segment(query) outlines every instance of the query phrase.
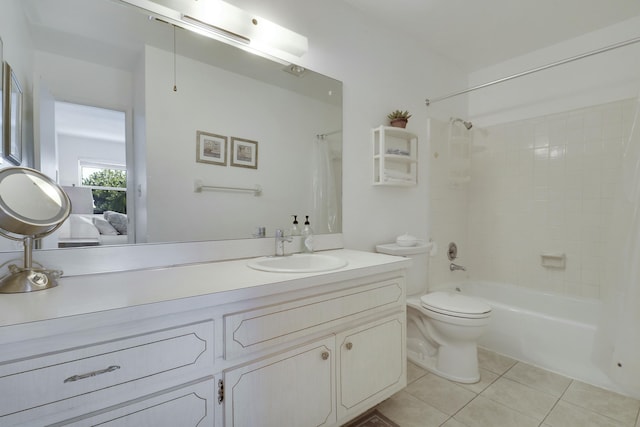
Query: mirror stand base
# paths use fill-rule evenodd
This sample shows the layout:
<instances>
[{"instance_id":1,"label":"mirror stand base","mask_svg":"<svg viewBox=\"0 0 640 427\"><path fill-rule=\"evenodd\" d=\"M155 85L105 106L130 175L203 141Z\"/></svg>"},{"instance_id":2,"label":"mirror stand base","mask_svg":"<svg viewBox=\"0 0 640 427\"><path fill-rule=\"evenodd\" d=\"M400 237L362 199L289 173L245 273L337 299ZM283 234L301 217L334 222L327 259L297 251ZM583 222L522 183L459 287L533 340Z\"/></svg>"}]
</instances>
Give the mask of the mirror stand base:
<instances>
[{"instance_id":1,"label":"mirror stand base","mask_svg":"<svg viewBox=\"0 0 640 427\"><path fill-rule=\"evenodd\" d=\"M47 289L57 286L57 280L63 272L55 270L38 269L32 268L20 268L15 265L9 265L10 274L0 281L0 294L11 293L23 293Z\"/></svg>"}]
</instances>

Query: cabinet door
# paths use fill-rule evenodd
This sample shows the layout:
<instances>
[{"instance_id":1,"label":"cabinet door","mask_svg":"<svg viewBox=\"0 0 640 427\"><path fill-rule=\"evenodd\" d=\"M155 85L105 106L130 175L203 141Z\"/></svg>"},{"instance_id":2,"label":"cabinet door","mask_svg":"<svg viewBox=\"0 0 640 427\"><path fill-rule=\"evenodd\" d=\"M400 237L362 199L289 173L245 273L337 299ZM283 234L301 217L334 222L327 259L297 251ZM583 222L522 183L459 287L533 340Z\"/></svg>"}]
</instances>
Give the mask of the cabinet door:
<instances>
[{"instance_id":1,"label":"cabinet door","mask_svg":"<svg viewBox=\"0 0 640 427\"><path fill-rule=\"evenodd\" d=\"M99 425L113 427L149 427L166 426L197 427L214 426L214 409L216 405L214 378L210 377L201 381L190 384L184 387L162 393L112 409L108 409L97 414L56 424L61 426L86 427Z\"/></svg>"},{"instance_id":2,"label":"cabinet door","mask_svg":"<svg viewBox=\"0 0 640 427\"><path fill-rule=\"evenodd\" d=\"M226 427L271 427L294 426L298 427L331 425L335 423L335 387L333 379L335 375L334 350L335 341L333 336L261 361L225 372L224 377L224 413Z\"/></svg>"},{"instance_id":3,"label":"cabinet door","mask_svg":"<svg viewBox=\"0 0 640 427\"><path fill-rule=\"evenodd\" d=\"M338 419L342 418L346 414L351 411L355 412L373 406L402 388L406 385L405 328L405 313L396 315L349 330L337 336L337 341L339 357L338 394Z\"/></svg>"}]
</instances>

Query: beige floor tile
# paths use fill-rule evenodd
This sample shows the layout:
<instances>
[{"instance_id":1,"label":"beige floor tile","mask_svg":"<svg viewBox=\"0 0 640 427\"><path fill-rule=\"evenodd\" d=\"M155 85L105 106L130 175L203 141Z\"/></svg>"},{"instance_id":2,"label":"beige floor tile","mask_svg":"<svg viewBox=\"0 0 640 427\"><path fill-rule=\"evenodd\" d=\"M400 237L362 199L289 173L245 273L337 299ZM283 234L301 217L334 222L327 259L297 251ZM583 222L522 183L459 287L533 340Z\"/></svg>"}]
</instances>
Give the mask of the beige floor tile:
<instances>
[{"instance_id":1,"label":"beige floor tile","mask_svg":"<svg viewBox=\"0 0 640 427\"><path fill-rule=\"evenodd\" d=\"M456 383L464 388L478 394L480 393L493 383L500 376L485 369L480 368L480 380L478 383L470 384Z\"/></svg>"},{"instance_id":2,"label":"beige floor tile","mask_svg":"<svg viewBox=\"0 0 640 427\"><path fill-rule=\"evenodd\" d=\"M625 424L597 413L588 410L584 408L566 402L560 401L553 409L546 419L544 424L553 427L623 427Z\"/></svg>"},{"instance_id":3,"label":"beige floor tile","mask_svg":"<svg viewBox=\"0 0 640 427\"><path fill-rule=\"evenodd\" d=\"M439 427L449 416L411 395L403 391L401 391L377 406L378 410L387 417L402 427Z\"/></svg>"},{"instance_id":4,"label":"beige floor tile","mask_svg":"<svg viewBox=\"0 0 640 427\"><path fill-rule=\"evenodd\" d=\"M638 413L640 409L640 400L634 399L574 380L561 399L566 401L606 416L623 422L629 426L633 426L637 419Z\"/></svg>"},{"instance_id":5,"label":"beige floor tile","mask_svg":"<svg viewBox=\"0 0 640 427\"><path fill-rule=\"evenodd\" d=\"M478 356L479 364L480 368L486 369L499 375L503 374L513 366L516 362L516 360L510 358L478 347Z\"/></svg>"},{"instance_id":6,"label":"beige floor tile","mask_svg":"<svg viewBox=\"0 0 640 427\"><path fill-rule=\"evenodd\" d=\"M560 398L570 385L572 380L568 378L528 364L519 362L505 373L504 377L511 379L520 383L552 395Z\"/></svg>"},{"instance_id":7,"label":"beige floor tile","mask_svg":"<svg viewBox=\"0 0 640 427\"><path fill-rule=\"evenodd\" d=\"M442 424L442 426L440 427L467 427L466 425L456 420L454 419L456 418L450 418L446 423Z\"/></svg>"},{"instance_id":8,"label":"beige floor tile","mask_svg":"<svg viewBox=\"0 0 640 427\"><path fill-rule=\"evenodd\" d=\"M479 396L466 406L453 417L467 426L472 427L537 427L540 423L540 421L491 400L482 396Z\"/></svg>"},{"instance_id":9,"label":"beige floor tile","mask_svg":"<svg viewBox=\"0 0 640 427\"><path fill-rule=\"evenodd\" d=\"M406 387L406 392L419 399L425 402L448 415L453 415L476 396L476 394L452 382L429 373Z\"/></svg>"},{"instance_id":10,"label":"beige floor tile","mask_svg":"<svg viewBox=\"0 0 640 427\"><path fill-rule=\"evenodd\" d=\"M407 384L409 384L423 376L429 372L415 364L408 361L407 364Z\"/></svg>"},{"instance_id":11,"label":"beige floor tile","mask_svg":"<svg viewBox=\"0 0 640 427\"><path fill-rule=\"evenodd\" d=\"M558 398L551 395L524 385L509 379L502 377L496 381L480 395L502 404L510 408L541 421L546 417L556 403Z\"/></svg>"}]
</instances>

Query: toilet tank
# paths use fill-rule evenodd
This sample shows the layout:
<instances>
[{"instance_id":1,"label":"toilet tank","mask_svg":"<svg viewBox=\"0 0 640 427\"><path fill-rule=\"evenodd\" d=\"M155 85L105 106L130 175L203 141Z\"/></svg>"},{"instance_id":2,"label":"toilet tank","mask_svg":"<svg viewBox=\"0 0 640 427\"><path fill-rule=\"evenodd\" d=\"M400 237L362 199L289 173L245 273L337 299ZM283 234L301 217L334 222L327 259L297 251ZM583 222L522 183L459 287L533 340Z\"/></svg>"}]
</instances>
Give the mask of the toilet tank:
<instances>
[{"instance_id":1,"label":"toilet tank","mask_svg":"<svg viewBox=\"0 0 640 427\"><path fill-rule=\"evenodd\" d=\"M419 243L414 246L400 246L394 242L387 244L381 244L376 246L377 252L386 254L406 257L412 259L412 265L407 270L407 295L422 295L426 293L428 289L428 270L429 252L431 248L431 243Z\"/></svg>"}]
</instances>

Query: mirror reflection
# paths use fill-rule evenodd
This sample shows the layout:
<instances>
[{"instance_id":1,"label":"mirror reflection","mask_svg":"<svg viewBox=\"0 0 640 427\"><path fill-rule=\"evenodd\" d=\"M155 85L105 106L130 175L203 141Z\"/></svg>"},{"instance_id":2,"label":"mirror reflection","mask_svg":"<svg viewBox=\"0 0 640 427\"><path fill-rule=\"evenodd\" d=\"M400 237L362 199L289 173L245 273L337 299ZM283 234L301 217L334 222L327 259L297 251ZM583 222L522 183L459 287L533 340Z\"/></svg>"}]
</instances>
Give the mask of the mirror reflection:
<instances>
[{"instance_id":1,"label":"mirror reflection","mask_svg":"<svg viewBox=\"0 0 640 427\"><path fill-rule=\"evenodd\" d=\"M57 179L71 197L74 210L68 222L70 238L91 239L87 244L147 243L250 238L263 226L270 237L276 228L289 228L293 215L308 216L316 234L341 232L342 83L309 70L269 60L157 20L153 20L139 10L112 0L25 0L24 6L38 54L36 65L42 84L54 99L55 125L51 135L41 135L43 172ZM260 186L260 194L232 189L252 189ZM110 212L120 214L118 219L109 221Z\"/></svg>"}]
</instances>

